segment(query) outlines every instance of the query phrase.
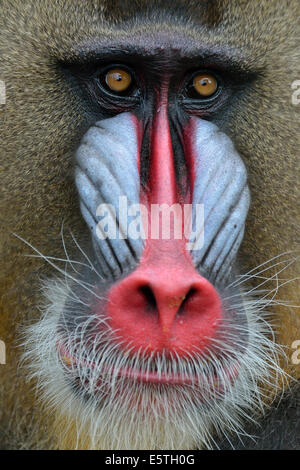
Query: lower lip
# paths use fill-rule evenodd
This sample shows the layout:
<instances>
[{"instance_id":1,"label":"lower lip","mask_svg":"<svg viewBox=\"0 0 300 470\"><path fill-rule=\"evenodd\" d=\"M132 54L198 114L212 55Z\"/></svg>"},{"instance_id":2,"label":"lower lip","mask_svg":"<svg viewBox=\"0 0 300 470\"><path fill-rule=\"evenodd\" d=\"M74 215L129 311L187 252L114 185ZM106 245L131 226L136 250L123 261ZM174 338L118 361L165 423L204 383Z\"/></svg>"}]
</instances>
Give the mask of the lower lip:
<instances>
[{"instance_id":1,"label":"lower lip","mask_svg":"<svg viewBox=\"0 0 300 470\"><path fill-rule=\"evenodd\" d=\"M188 377L177 374L166 374L147 371L148 372L137 371L128 367L124 367L117 370L117 376L121 378L144 383L163 385L181 385L200 386L200 379L196 375ZM67 366L78 365L78 361L69 355L68 351L61 345L57 346L62 359ZM235 381L238 375L238 368L236 363L226 374L227 378L231 384ZM220 389L221 385L217 375L212 382L212 386L216 389ZM103 367L101 374L105 373L112 376L114 375L114 367L106 370ZM96 366L92 363L89 363L84 361L80 361L81 366L93 368Z\"/></svg>"}]
</instances>

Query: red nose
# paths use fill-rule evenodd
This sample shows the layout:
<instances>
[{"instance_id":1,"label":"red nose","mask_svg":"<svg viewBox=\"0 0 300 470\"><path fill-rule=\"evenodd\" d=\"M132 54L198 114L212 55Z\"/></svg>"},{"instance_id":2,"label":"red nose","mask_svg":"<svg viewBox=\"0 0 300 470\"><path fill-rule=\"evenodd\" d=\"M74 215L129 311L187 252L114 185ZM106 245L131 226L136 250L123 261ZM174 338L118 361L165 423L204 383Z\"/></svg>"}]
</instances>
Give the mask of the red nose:
<instances>
[{"instance_id":1,"label":"red nose","mask_svg":"<svg viewBox=\"0 0 300 470\"><path fill-rule=\"evenodd\" d=\"M110 323L125 347L132 347L133 351L152 352L175 352L181 356L194 351L202 351L213 341L219 322L222 317L222 309L219 295L210 282L198 274L189 258L185 254L172 251L174 255L166 255L161 251L148 254L136 270L122 281L111 288L107 308Z\"/></svg>"}]
</instances>

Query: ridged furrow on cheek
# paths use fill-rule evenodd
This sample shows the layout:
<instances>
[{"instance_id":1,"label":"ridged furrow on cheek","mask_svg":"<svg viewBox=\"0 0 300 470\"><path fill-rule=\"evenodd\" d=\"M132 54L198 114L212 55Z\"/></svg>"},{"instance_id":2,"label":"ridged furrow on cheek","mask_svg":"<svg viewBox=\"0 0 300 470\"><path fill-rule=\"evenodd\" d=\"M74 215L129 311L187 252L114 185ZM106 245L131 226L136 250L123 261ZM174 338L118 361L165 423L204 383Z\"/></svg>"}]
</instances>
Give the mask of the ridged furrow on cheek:
<instances>
[{"instance_id":1,"label":"ridged furrow on cheek","mask_svg":"<svg viewBox=\"0 0 300 470\"><path fill-rule=\"evenodd\" d=\"M190 242L192 247L191 254L197 268L208 272L212 280L220 281L229 275L231 265L235 258L243 237L245 223L250 203L250 195L247 183L247 173L244 163L234 147L230 138L220 131L215 124L198 118L193 117L185 131L185 142L186 150L189 154L188 159L192 176L193 197L192 220ZM204 215L201 221L197 216L197 205L203 205Z\"/></svg>"},{"instance_id":2,"label":"ridged furrow on cheek","mask_svg":"<svg viewBox=\"0 0 300 470\"><path fill-rule=\"evenodd\" d=\"M76 162L75 179L80 198L81 211L92 233L93 239L93 245L105 276L111 273L117 275L134 265L141 255L143 248L143 237L132 237L129 230L130 224L138 214L128 215L131 205L139 203L140 182L139 171L138 124L134 116L129 113L124 113L115 117L97 122L85 135L76 153Z\"/></svg>"}]
</instances>

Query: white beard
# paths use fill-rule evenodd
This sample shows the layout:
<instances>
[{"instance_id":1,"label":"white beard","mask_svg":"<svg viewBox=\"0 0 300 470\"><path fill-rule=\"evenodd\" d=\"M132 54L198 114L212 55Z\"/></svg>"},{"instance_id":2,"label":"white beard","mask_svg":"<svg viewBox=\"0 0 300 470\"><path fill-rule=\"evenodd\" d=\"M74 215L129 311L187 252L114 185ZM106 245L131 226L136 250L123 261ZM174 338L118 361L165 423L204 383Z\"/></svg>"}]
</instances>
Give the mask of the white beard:
<instances>
[{"instance_id":1,"label":"white beard","mask_svg":"<svg viewBox=\"0 0 300 470\"><path fill-rule=\"evenodd\" d=\"M250 416L254 419L262 413L264 409L261 388L271 381L273 388L277 386L278 379L285 376L278 364L279 347L266 336L270 331L270 326L263 319L263 301L253 300L244 300L248 325L248 342L246 350L238 356L240 373L232 385L223 374L223 379L226 384L226 392L222 398L215 396L211 389L206 403L194 387L155 385L147 383L123 382L121 390L115 377L109 377L110 392L108 396L95 393L95 385L100 373L96 366L89 378L89 386L85 386L86 400L77 391L71 387L66 375L66 367L57 351L57 327L63 311L66 299L71 292L65 281L48 281L45 285L46 305L41 319L35 324L26 329L24 346L25 352L24 357L29 368L29 375L37 381L39 393L48 413L54 413L66 417L66 421L77 428L78 442L86 435L91 449L176 449L211 448L214 443L214 435L230 436L234 431L242 437L245 417ZM74 370L83 384L87 374L87 369L76 364ZM120 360L120 353L115 357L111 351L106 356L110 362L116 357ZM101 358L97 360L100 369ZM65 433L70 432L66 426Z\"/></svg>"}]
</instances>

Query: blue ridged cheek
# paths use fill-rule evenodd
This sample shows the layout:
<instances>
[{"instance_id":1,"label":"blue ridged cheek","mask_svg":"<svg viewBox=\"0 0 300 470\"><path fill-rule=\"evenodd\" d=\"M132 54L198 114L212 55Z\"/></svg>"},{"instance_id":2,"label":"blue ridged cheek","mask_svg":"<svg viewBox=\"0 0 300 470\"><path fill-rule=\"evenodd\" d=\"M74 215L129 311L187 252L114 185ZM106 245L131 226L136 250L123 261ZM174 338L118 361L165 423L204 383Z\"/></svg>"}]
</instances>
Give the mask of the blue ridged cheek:
<instances>
[{"instance_id":1,"label":"blue ridged cheek","mask_svg":"<svg viewBox=\"0 0 300 470\"><path fill-rule=\"evenodd\" d=\"M117 233L116 238L99 239L97 232L99 206L105 204L112 217L116 216L117 227L120 232L127 227L122 227L122 220L118 218L120 197L126 197L128 206L139 203L140 180L138 169L138 145L137 132L133 116L129 113L125 113L97 122L85 135L76 153L76 160L75 179L80 198L80 203L82 214L92 232L94 249L98 255L97 257L102 269L104 277L112 273L116 275L121 274L126 269L135 263L141 255L143 248L143 239L131 239L129 236L121 240Z\"/></svg>"},{"instance_id":2,"label":"blue ridged cheek","mask_svg":"<svg viewBox=\"0 0 300 470\"><path fill-rule=\"evenodd\" d=\"M250 204L250 194L247 182L247 173L246 168L241 158L235 149L231 139L225 134L221 132L215 124L198 118L193 118L192 154L195 176L193 194L193 221L192 225L194 237L189 241L193 242L201 237L202 228L196 220L195 204L204 204L204 228L203 247L191 251L194 262L198 269L202 268L211 275L212 279L219 281L229 276L231 268L243 238L245 223Z\"/></svg>"},{"instance_id":3,"label":"blue ridged cheek","mask_svg":"<svg viewBox=\"0 0 300 470\"><path fill-rule=\"evenodd\" d=\"M115 117L103 120L91 127L85 135L76 153L76 162L75 179L79 194L82 214L92 233L93 245L104 276L112 274L119 276L127 269L134 266L142 255L144 244L143 238L131 238L127 231L130 220L127 212L124 219L119 217L120 199L125 197L129 207L140 202L140 179L138 167L139 153L136 121L130 113L123 113ZM198 118L193 118L191 141L192 162L194 169L194 177L192 211L192 234L190 238L191 256L197 269L208 273L210 280L219 282L229 277L231 269L244 235L245 223L250 203L250 195L247 183L247 171L230 138L220 131L215 124ZM109 217L115 218L119 233L127 233L123 240L120 236L101 239L97 235L99 216L98 207L104 204L107 208ZM204 220L198 220L196 206L203 205L204 211Z\"/></svg>"}]
</instances>

